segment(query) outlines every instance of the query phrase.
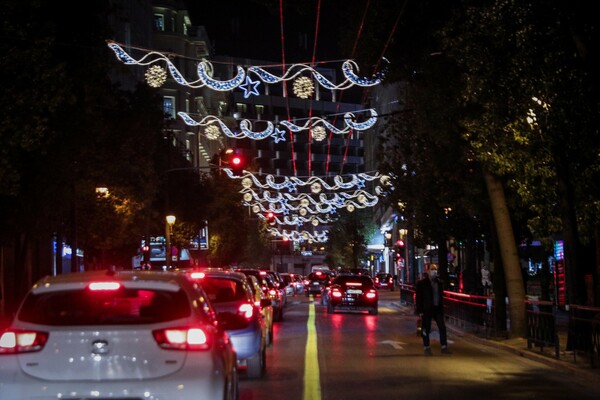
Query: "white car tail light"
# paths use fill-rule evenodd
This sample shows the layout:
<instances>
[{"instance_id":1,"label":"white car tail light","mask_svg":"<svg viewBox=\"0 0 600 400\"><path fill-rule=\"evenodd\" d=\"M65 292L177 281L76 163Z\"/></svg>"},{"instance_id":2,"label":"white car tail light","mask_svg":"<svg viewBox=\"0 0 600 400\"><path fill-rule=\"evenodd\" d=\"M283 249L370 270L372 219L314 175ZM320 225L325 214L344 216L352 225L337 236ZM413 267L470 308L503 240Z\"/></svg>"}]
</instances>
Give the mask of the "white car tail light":
<instances>
[{"instance_id":1,"label":"white car tail light","mask_svg":"<svg viewBox=\"0 0 600 400\"><path fill-rule=\"evenodd\" d=\"M36 352L42 350L48 338L48 333L46 332L22 330L10 330L2 333L0 337L0 354L15 354L31 352Z\"/></svg>"},{"instance_id":2,"label":"white car tail light","mask_svg":"<svg viewBox=\"0 0 600 400\"><path fill-rule=\"evenodd\" d=\"M153 335L155 340L160 347L167 350L206 350L210 348L210 343L209 336L205 330L201 328L180 327L178 328L167 328L153 331Z\"/></svg>"}]
</instances>

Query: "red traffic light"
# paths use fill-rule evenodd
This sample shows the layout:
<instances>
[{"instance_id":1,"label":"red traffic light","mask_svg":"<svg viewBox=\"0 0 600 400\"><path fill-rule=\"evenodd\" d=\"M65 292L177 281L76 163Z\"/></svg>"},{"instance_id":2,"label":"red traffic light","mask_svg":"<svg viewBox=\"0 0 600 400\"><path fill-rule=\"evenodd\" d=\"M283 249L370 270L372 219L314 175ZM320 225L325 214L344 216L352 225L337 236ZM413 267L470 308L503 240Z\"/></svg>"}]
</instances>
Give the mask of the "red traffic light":
<instances>
[{"instance_id":1,"label":"red traffic light","mask_svg":"<svg viewBox=\"0 0 600 400\"><path fill-rule=\"evenodd\" d=\"M276 215L272 212L268 212L266 215L266 219L270 222L274 222L275 216Z\"/></svg>"},{"instance_id":2,"label":"red traffic light","mask_svg":"<svg viewBox=\"0 0 600 400\"><path fill-rule=\"evenodd\" d=\"M236 155L231 158L231 163L233 167L240 166L242 163L242 159L241 157Z\"/></svg>"}]
</instances>

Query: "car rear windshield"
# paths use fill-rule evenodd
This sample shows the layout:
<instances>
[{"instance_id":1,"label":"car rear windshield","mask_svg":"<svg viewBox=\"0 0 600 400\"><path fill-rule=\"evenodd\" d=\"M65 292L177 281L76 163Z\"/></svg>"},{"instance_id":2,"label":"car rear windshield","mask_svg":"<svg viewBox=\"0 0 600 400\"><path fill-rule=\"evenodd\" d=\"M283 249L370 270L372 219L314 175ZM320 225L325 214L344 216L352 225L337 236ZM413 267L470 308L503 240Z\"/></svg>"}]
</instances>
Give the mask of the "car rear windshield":
<instances>
[{"instance_id":1,"label":"car rear windshield","mask_svg":"<svg viewBox=\"0 0 600 400\"><path fill-rule=\"evenodd\" d=\"M26 298L18 315L19 320L39 324L55 326L64 326L81 325L85 326L143 324L165 322L187 317L191 314L190 302L183 290L173 291L142 289L130 289L123 288L113 291L107 291L75 290L48 292L36 294L30 293Z\"/></svg>"},{"instance_id":2,"label":"car rear windshield","mask_svg":"<svg viewBox=\"0 0 600 400\"><path fill-rule=\"evenodd\" d=\"M344 284L348 282L360 283L363 285L368 286L372 286L373 284L371 278L364 276L340 276L336 278L334 283L339 284Z\"/></svg>"},{"instance_id":3,"label":"car rear windshield","mask_svg":"<svg viewBox=\"0 0 600 400\"><path fill-rule=\"evenodd\" d=\"M247 300L247 293L244 287L243 282L236 279L210 277L206 276L203 280L201 285L208 296L210 301L215 304L220 303L242 300Z\"/></svg>"}]
</instances>

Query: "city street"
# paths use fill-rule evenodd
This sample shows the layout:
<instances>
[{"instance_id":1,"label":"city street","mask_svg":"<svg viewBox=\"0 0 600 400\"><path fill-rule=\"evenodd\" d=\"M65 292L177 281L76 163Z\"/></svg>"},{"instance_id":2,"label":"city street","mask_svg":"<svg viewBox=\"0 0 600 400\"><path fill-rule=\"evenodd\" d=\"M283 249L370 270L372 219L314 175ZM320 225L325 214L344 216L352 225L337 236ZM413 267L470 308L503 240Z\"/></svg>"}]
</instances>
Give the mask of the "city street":
<instances>
[{"instance_id":1,"label":"city street","mask_svg":"<svg viewBox=\"0 0 600 400\"><path fill-rule=\"evenodd\" d=\"M433 357L424 356L420 337L415 333L415 317L398 307L398 292L381 291L379 315L373 316L349 312L330 315L318 299L311 301L305 296L296 296L289 301L284 321L277 324L273 346L268 350L267 376L260 380L249 380L242 376L240 384L240 399L364 399L368 398L407 399L430 398L459 399L494 399L527 398L562 399L566 398L593 399L600 397L600 387L586 376L578 376L558 367L521 356L494 346L490 346L449 329L450 347L453 353L449 355L441 355L436 332L432 333ZM314 307L314 326L310 313Z\"/></svg>"}]
</instances>

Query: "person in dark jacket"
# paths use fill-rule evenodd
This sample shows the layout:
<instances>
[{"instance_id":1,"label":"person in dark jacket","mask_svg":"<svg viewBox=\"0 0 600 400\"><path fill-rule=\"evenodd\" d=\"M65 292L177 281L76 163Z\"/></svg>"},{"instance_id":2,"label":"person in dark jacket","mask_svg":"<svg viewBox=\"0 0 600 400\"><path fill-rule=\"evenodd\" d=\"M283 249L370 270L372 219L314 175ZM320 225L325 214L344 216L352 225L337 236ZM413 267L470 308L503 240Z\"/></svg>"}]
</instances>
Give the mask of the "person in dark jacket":
<instances>
[{"instance_id":1,"label":"person in dark jacket","mask_svg":"<svg viewBox=\"0 0 600 400\"><path fill-rule=\"evenodd\" d=\"M440 337L441 351L444 354L450 354L447 342L447 333L444 316L443 301L443 283L438 277L438 266L433 263L429 265L428 273L416 283L416 311L422 320L422 336L425 355L432 355L430 344L430 336L432 319L436 321Z\"/></svg>"}]
</instances>

